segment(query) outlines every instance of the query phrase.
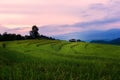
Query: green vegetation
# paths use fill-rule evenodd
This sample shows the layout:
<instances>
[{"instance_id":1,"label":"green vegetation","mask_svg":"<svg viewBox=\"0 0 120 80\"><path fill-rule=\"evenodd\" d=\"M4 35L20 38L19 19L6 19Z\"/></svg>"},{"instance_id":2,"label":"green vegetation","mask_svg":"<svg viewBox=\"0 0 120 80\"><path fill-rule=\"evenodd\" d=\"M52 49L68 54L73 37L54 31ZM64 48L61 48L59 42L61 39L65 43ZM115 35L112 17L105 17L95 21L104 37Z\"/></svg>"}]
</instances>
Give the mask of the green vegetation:
<instances>
[{"instance_id":1,"label":"green vegetation","mask_svg":"<svg viewBox=\"0 0 120 80\"><path fill-rule=\"evenodd\" d=\"M120 46L106 45L100 44L96 44L81 42L69 42L65 41L49 40L27 40L23 41L19 41L1 42L0 45L0 80L120 80ZM6 44L6 47L3 47L3 44Z\"/></svg>"}]
</instances>

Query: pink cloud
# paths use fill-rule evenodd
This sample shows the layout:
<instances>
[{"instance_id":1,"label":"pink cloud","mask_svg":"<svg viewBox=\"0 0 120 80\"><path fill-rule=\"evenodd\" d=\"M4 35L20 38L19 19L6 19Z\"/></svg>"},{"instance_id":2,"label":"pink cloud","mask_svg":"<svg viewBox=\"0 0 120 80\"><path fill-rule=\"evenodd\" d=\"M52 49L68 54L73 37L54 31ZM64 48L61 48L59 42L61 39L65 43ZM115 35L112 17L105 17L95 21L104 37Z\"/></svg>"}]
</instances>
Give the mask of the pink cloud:
<instances>
[{"instance_id":1,"label":"pink cloud","mask_svg":"<svg viewBox=\"0 0 120 80\"><path fill-rule=\"evenodd\" d=\"M6 32L6 30L9 28L3 27L5 26L0 25L0 34Z\"/></svg>"},{"instance_id":2,"label":"pink cloud","mask_svg":"<svg viewBox=\"0 0 120 80\"><path fill-rule=\"evenodd\" d=\"M4 1L2 0L0 4L0 16L3 16L0 20L1 21L3 25L19 25L36 24L46 25L47 24L70 24L80 21L84 20L83 18L75 16L74 14L74 10L78 10L78 8L82 9L83 7L83 9L89 5L95 3L107 3L107 0L94 0L90 1L86 0L70 0L72 1L66 0L34 0L36 1L28 0L6 0Z\"/></svg>"},{"instance_id":3,"label":"pink cloud","mask_svg":"<svg viewBox=\"0 0 120 80\"><path fill-rule=\"evenodd\" d=\"M23 27L25 28L20 28L8 29L7 32L10 33L15 33L17 34L28 35L29 33L30 30L31 32L31 28L27 27Z\"/></svg>"},{"instance_id":4,"label":"pink cloud","mask_svg":"<svg viewBox=\"0 0 120 80\"><path fill-rule=\"evenodd\" d=\"M40 27L39 30L40 28L40 33L43 34L51 36L63 34L74 32L78 31L77 32L83 31L82 28L73 27L70 25L48 25L46 26Z\"/></svg>"},{"instance_id":5,"label":"pink cloud","mask_svg":"<svg viewBox=\"0 0 120 80\"><path fill-rule=\"evenodd\" d=\"M12 30L9 32L14 32L24 34L28 34L29 29L30 31L31 26L35 24L39 26L49 25L51 25L44 28L46 29L40 28L42 33L48 35L55 35L67 33L82 31L94 29L104 29L119 28L119 22L109 23L104 25L102 23L96 26L95 24L93 25L88 25L87 27L83 27L81 26L77 28L73 25L72 24L80 23L97 21L106 20L119 17L120 9L119 11L120 4L119 6L120 1L118 0L33 0L2 0L0 3L0 20L1 24L11 29L18 28L24 28L20 30ZM61 27L62 24L69 24L70 26L65 27ZM59 26L53 26L53 24ZM30 28L25 28L25 27L29 27ZM3 27L0 28L4 29Z\"/></svg>"}]
</instances>

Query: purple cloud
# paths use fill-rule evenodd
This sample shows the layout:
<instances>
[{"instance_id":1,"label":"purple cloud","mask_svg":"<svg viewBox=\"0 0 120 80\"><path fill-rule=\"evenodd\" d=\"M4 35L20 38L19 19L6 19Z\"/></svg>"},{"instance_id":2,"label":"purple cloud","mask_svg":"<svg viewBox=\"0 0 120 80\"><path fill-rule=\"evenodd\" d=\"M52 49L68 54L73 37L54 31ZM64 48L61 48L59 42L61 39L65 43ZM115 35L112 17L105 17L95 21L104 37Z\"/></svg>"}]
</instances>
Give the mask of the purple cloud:
<instances>
[{"instance_id":1,"label":"purple cloud","mask_svg":"<svg viewBox=\"0 0 120 80\"><path fill-rule=\"evenodd\" d=\"M9 29L5 27L1 25L0 25L0 33L3 33L7 31L5 30Z\"/></svg>"},{"instance_id":2,"label":"purple cloud","mask_svg":"<svg viewBox=\"0 0 120 80\"><path fill-rule=\"evenodd\" d=\"M118 0L94 0L90 1L86 0L70 0L72 1L66 0L61 0L57 1L51 0L46 0L42 1L38 0L33 1L25 0L27 1L21 0L14 0L10 1L9 0L5 1L1 1L0 6L0 15L1 19L0 20L2 24L3 25L7 25L7 27L12 28L14 27L8 25L16 25L16 28L8 30L3 27L1 27L1 32L7 30L10 32L14 32L24 34L28 34L29 31L31 27L31 25L35 24L39 26L40 30L40 33L47 35L56 35L68 33L85 31L93 29L100 29L104 30L114 28L120 28L120 23L119 25L120 19L120 14L119 16L120 11L119 6L120 8L120 1ZM23 28L18 27L21 25L23 26L28 25L28 27L27 28L21 27ZM63 25L66 24L68 25Z\"/></svg>"}]
</instances>

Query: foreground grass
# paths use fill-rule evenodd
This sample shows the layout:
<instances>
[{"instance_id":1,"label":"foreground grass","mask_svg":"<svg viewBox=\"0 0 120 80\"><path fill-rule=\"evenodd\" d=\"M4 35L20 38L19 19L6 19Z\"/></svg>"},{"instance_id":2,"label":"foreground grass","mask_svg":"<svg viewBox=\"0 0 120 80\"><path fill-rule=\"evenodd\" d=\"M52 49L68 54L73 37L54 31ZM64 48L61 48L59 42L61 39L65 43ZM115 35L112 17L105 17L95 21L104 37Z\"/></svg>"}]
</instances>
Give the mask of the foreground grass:
<instances>
[{"instance_id":1,"label":"foreground grass","mask_svg":"<svg viewBox=\"0 0 120 80\"><path fill-rule=\"evenodd\" d=\"M120 80L120 46L105 45L99 44L94 44L79 42L81 43L72 43L64 41L59 41L41 40L25 40L27 41L22 41L4 42L7 44L6 48L2 48L2 41L0 44L1 45L0 50L0 80Z\"/></svg>"}]
</instances>

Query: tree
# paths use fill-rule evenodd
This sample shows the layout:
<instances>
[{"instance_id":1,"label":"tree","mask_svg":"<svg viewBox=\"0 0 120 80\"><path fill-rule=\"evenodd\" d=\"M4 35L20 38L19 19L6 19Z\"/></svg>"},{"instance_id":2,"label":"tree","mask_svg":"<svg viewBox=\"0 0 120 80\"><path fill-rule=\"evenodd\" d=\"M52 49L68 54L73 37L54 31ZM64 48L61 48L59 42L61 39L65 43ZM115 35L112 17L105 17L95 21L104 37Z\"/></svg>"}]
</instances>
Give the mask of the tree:
<instances>
[{"instance_id":1,"label":"tree","mask_svg":"<svg viewBox=\"0 0 120 80\"><path fill-rule=\"evenodd\" d=\"M38 30L39 30L37 26L35 25L33 26L32 27L32 31L30 31L30 36L33 38L39 38L40 34L39 36Z\"/></svg>"},{"instance_id":2,"label":"tree","mask_svg":"<svg viewBox=\"0 0 120 80\"><path fill-rule=\"evenodd\" d=\"M8 39L8 36L7 32L4 32L2 36L2 40L5 41L9 40Z\"/></svg>"},{"instance_id":3,"label":"tree","mask_svg":"<svg viewBox=\"0 0 120 80\"><path fill-rule=\"evenodd\" d=\"M69 42L76 42L76 39L70 39Z\"/></svg>"},{"instance_id":4,"label":"tree","mask_svg":"<svg viewBox=\"0 0 120 80\"><path fill-rule=\"evenodd\" d=\"M81 42L80 38L79 40L78 38L77 42Z\"/></svg>"},{"instance_id":5,"label":"tree","mask_svg":"<svg viewBox=\"0 0 120 80\"><path fill-rule=\"evenodd\" d=\"M17 34L16 37L17 40L22 40L23 39L21 35L19 34Z\"/></svg>"},{"instance_id":6,"label":"tree","mask_svg":"<svg viewBox=\"0 0 120 80\"><path fill-rule=\"evenodd\" d=\"M2 39L2 35L0 33L0 42Z\"/></svg>"}]
</instances>

